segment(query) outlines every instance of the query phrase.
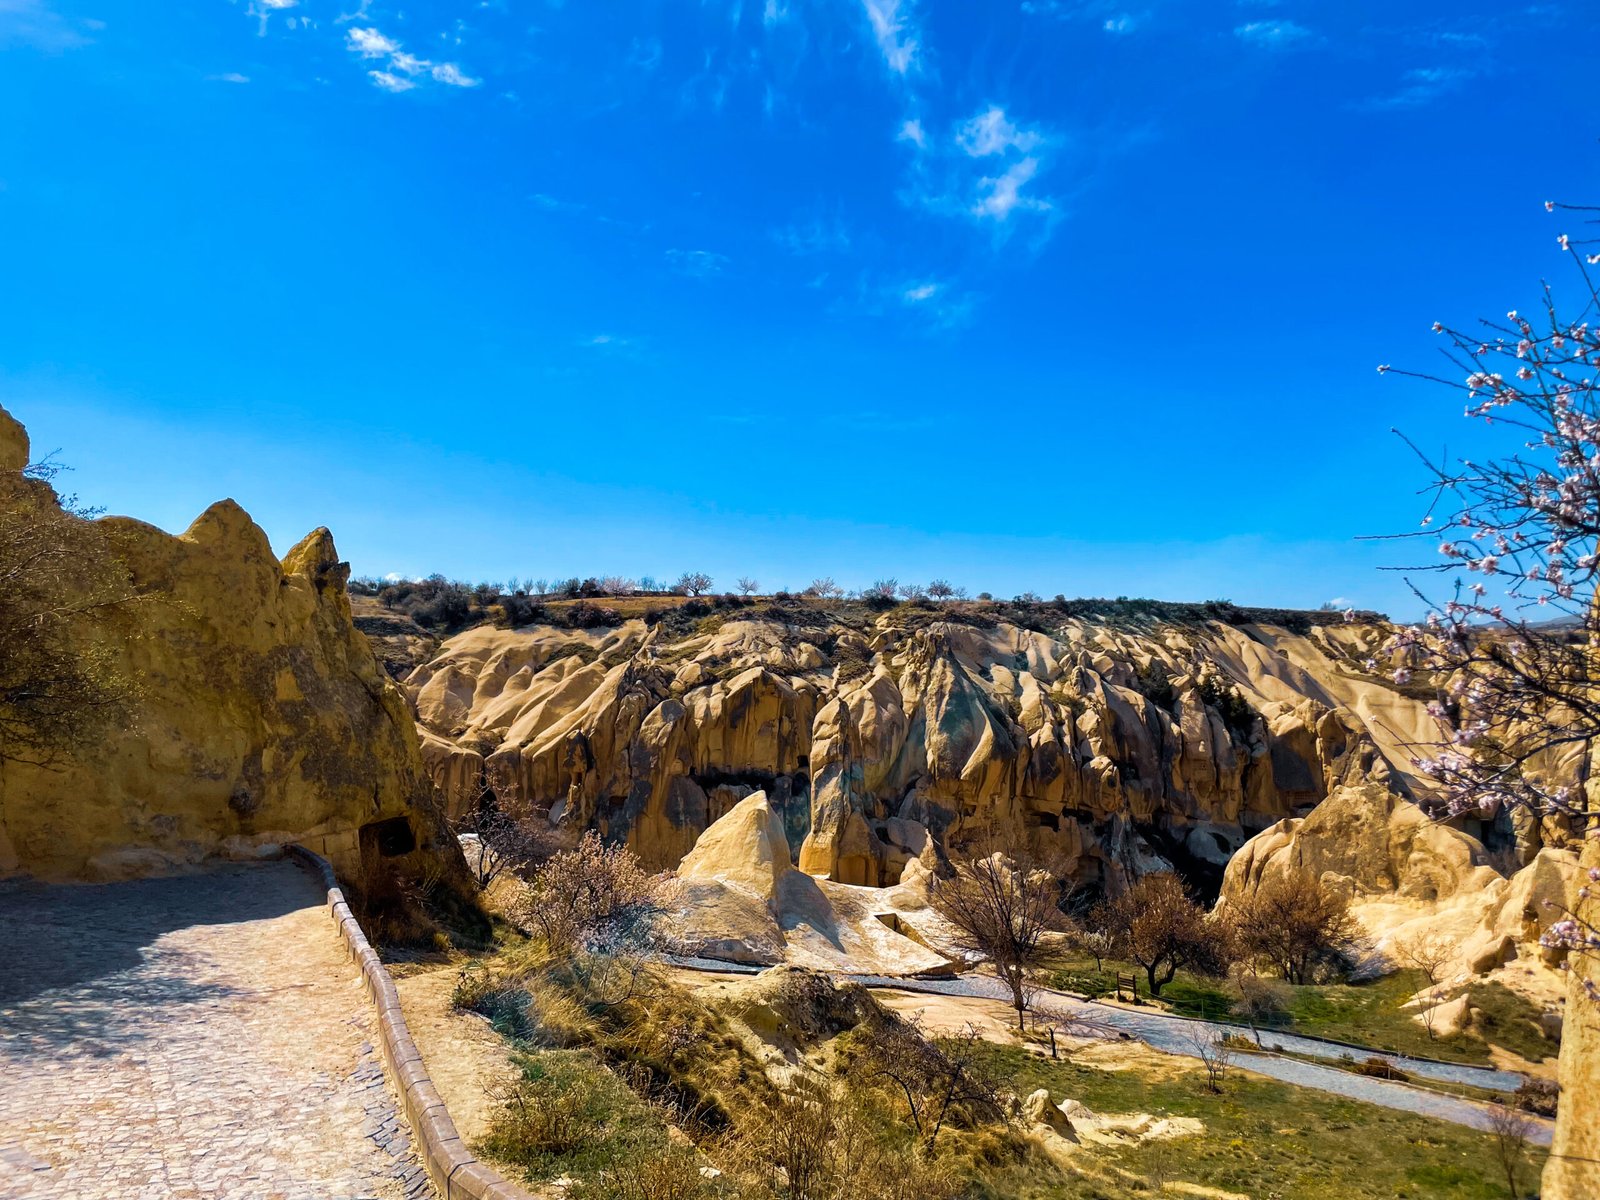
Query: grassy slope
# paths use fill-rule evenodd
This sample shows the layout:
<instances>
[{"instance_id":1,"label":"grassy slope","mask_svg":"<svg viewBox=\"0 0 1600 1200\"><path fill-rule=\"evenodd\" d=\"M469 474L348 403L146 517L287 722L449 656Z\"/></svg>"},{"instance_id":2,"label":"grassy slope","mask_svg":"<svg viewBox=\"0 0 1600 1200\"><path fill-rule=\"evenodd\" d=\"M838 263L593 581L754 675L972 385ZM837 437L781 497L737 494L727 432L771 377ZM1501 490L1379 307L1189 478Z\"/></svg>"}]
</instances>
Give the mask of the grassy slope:
<instances>
[{"instance_id":1,"label":"grassy slope","mask_svg":"<svg viewBox=\"0 0 1600 1200\"><path fill-rule=\"evenodd\" d=\"M989 1196L1034 1200L1058 1197L1111 1200L1150 1193L1153 1176L1193 1182L1266 1200L1273 1195L1286 1200L1483 1200L1506 1196L1506 1186L1491 1138L1460 1127L1233 1073L1224 1081L1224 1096L1207 1094L1199 1070L1159 1079L1135 1070L1107 1071L1037 1057L1017 1048L992 1047L988 1065L1021 1095L1045 1087L1057 1101L1070 1096L1098 1112L1141 1112L1199 1118L1208 1130L1200 1137L1081 1151L1085 1178L1065 1185L1039 1180L1024 1164L1006 1169L985 1180ZM1545 1152L1531 1149L1519 1174L1524 1187L1534 1186Z\"/></svg>"},{"instance_id":2,"label":"grassy slope","mask_svg":"<svg viewBox=\"0 0 1600 1200\"><path fill-rule=\"evenodd\" d=\"M1556 1055L1558 1046L1542 1034L1537 1025L1539 1010L1524 998L1497 983L1478 983L1471 986L1471 1003L1485 1013L1483 1027L1452 1038L1432 1038L1402 1005L1423 984L1400 973L1367 984L1288 987L1290 1023L1279 1026L1287 1031L1355 1043L1389 1052L1474 1064L1488 1064L1490 1043L1535 1062ZM1213 1019L1238 1020L1227 984L1182 972L1164 990L1159 1002L1174 1012ZM1076 992L1105 995L1115 990L1115 972L1133 970L1140 980L1140 995L1144 997L1142 973L1126 964L1106 961L1104 971L1096 971L1092 960L1069 959L1052 977L1052 985Z\"/></svg>"}]
</instances>

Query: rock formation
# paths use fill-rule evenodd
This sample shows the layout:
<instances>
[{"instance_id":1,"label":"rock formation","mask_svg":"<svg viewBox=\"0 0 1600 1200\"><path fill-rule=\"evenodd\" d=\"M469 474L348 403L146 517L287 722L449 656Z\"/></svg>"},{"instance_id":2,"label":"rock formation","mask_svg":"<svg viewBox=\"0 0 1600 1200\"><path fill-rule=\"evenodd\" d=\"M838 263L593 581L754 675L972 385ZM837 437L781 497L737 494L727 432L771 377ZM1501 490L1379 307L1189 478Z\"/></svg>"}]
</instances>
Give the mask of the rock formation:
<instances>
[{"instance_id":1,"label":"rock formation","mask_svg":"<svg viewBox=\"0 0 1600 1200\"><path fill-rule=\"evenodd\" d=\"M1138 872L1171 863L1215 889L1228 859L1252 834L1307 812L1346 782L1405 796L1417 787L1406 742L1430 736L1435 724L1421 701L1399 691L1366 662L1389 633L1383 624L1260 624L1066 616L1039 605L1026 626L993 617L984 606L904 607L879 615L860 605L797 601L698 622L632 620L610 628L575 630L542 623L517 630L477 627L451 639L407 677L431 773L457 812L484 797L621 836L653 867L675 867L705 829L752 791L765 791L802 872L837 882L881 886L895 883L910 861L993 830L1073 863L1074 874L1114 889ZM1467 822L1500 851L1515 835Z\"/></svg>"},{"instance_id":2,"label":"rock formation","mask_svg":"<svg viewBox=\"0 0 1600 1200\"><path fill-rule=\"evenodd\" d=\"M688 953L723 960L770 965L782 963L812 968L900 974L948 973L951 961L928 947L902 915L901 907L916 907L918 898L895 889L860 888L814 878L793 867L784 824L763 791L744 798L701 835L679 869L678 900L671 924L674 935Z\"/></svg>"},{"instance_id":3,"label":"rock formation","mask_svg":"<svg viewBox=\"0 0 1600 1200\"><path fill-rule=\"evenodd\" d=\"M348 573L326 528L314 531L278 561L263 531L231 500L210 506L180 537L128 518L104 518L96 528L128 585L130 600L74 619L68 634L84 647L108 647L120 672L140 685L123 719L47 764L0 760L0 874L19 872L50 879L113 879L180 868L210 857L249 857L297 840L326 855L359 892L398 872L455 869L460 855L443 828L406 699L383 673L364 637L353 628L345 585ZM19 478L30 452L23 428L0 409L0 466L22 506L8 509L8 521L56 514L57 497L46 483Z\"/></svg>"}]
</instances>

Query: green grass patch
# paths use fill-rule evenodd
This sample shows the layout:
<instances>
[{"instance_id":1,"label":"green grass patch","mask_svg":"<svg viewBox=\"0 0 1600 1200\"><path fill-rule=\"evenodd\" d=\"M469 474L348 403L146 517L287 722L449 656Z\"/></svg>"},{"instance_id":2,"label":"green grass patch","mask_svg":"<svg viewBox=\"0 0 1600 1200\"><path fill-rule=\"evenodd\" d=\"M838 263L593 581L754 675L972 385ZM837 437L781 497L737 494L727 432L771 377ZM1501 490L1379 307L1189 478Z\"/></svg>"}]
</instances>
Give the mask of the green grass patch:
<instances>
[{"instance_id":1,"label":"green grass patch","mask_svg":"<svg viewBox=\"0 0 1600 1200\"><path fill-rule=\"evenodd\" d=\"M1277 1196L1285 1200L1494 1200L1505 1197L1506 1187L1490 1136L1454 1125L1232 1072L1225 1078L1221 1097L1207 1093L1199 1069L1171 1078L1157 1078L1137 1070L1109 1071L1036 1057L1018 1048L989 1047L986 1065L1020 1095L1045 1087L1054 1099L1074 1098L1100 1113L1136 1112L1197 1118L1207 1126L1204 1135L1167 1142L1148 1142L1088 1150L1091 1155L1108 1157L1115 1170L1059 1188L1028 1182L1026 1168L992 1175L986 1184L992 1195L1031 1198L1097 1196L1112 1200L1151 1195L1163 1180L1196 1183L1259 1197ZM1520 1174L1528 1190L1535 1186L1546 1152L1531 1146Z\"/></svg>"},{"instance_id":2,"label":"green grass patch","mask_svg":"<svg viewBox=\"0 0 1600 1200\"><path fill-rule=\"evenodd\" d=\"M496 1096L500 1106L478 1148L495 1161L521 1170L528 1182L538 1183L564 1175L580 1180L596 1180L605 1171L664 1152L668 1146L667 1124L658 1109L642 1100L589 1052L580 1050L548 1050L517 1055L521 1076Z\"/></svg>"},{"instance_id":3,"label":"green grass patch","mask_svg":"<svg viewBox=\"0 0 1600 1200\"><path fill-rule=\"evenodd\" d=\"M1424 985L1412 972L1400 972L1368 983L1286 986L1288 1001L1287 1022L1271 1028L1369 1047L1382 1052L1481 1065L1490 1063L1491 1044L1535 1062L1556 1056L1559 1046L1540 1029L1538 1006L1499 983L1475 983L1469 986L1470 1004L1483 1013L1478 1025L1454 1037L1432 1037L1403 1005ZM1235 996L1227 983L1180 971L1154 1003L1185 1016L1240 1022ZM1099 971L1090 959L1067 958L1046 978L1049 986L1099 999L1113 994L1118 971L1135 974L1141 1001L1150 1002L1142 973L1135 965L1107 960ZM1263 1028L1263 1039L1270 1045L1271 1029Z\"/></svg>"}]
</instances>

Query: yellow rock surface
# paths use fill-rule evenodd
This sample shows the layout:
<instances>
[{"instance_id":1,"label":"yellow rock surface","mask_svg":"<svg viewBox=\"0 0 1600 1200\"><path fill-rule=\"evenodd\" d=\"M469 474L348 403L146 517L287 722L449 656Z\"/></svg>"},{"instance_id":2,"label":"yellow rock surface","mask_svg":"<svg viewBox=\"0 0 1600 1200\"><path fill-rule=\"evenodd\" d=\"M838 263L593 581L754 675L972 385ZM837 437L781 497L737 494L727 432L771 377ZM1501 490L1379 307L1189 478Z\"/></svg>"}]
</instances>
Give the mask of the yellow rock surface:
<instances>
[{"instance_id":1,"label":"yellow rock surface","mask_svg":"<svg viewBox=\"0 0 1600 1200\"><path fill-rule=\"evenodd\" d=\"M263 531L230 499L209 508L179 537L132 519L109 516L99 523L138 597L72 626L82 644L112 647L124 672L140 686L129 717L47 768L20 762L0 763L0 872L22 872L49 879L109 879L179 868L209 857L267 854L286 841L300 841L326 854L347 878L361 877L363 862L456 851L443 837L404 694L383 675L365 638L353 628L345 585L348 574L326 529L315 530L278 561ZM27 440L15 420L0 410L0 469L15 471L28 460ZM38 503L55 504L54 494L37 484Z\"/></svg>"},{"instance_id":2,"label":"yellow rock surface","mask_svg":"<svg viewBox=\"0 0 1600 1200\"><path fill-rule=\"evenodd\" d=\"M1116 888L1137 872L1169 862L1216 872L1251 835L1311 809L1342 784L1412 785L1407 741L1429 728L1425 707L1361 666L1388 627L1317 627L1306 635L1271 626L1063 619L1050 634L999 622L981 625L920 614L841 619L816 606L794 618L730 616L711 632L673 633L635 619L613 629L583 631L540 625L517 630L478 628L452 638L408 677L430 771L457 811L487 788L497 800L621 836L653 867L674 868L703 831L753 790L767 793L802 872L836 883L893 884L925 848L908 830L923 829L938 847L958 845L991 828L1070 862L1075 875ZM1230 688L1241 702L1225 714L1215 698Z\"/></svg>"}]
</instances>

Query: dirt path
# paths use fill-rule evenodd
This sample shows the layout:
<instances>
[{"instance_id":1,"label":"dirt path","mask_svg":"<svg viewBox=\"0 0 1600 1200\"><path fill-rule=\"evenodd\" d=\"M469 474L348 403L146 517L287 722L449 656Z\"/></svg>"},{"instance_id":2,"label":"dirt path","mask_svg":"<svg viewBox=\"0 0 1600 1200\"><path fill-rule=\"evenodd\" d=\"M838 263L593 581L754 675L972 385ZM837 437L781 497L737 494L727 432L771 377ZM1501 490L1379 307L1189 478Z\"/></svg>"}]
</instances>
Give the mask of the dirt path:
<instances>
[{"instance_id":1,"label":"dirt path","mask_svg":"<svg viewBox=\"0 0 1600 1200\"><path fill-rule=\"evenodd\" d=\"M463 1140L471 1147L486 1133L495 1108L491 1093L496 1086L516 1077L516 1069L511 1065L509 1044L479 1015L453 1010L450 1000L456 977L455 970L444 968L406 976L395 981L407 1024L426 1064L430 1077L441 1095ZM513 1177L516 1173L499 1164L491 1164Z\"/></svg>"},{"instance_id":2,"label":"dirt path","mask_svg":"<svg viewBox=\"0 0 1600 1200\"><path fill-rule=\"evenodd\" d=\"M9 1200L162 1200L167 1197L242 1200L419 1200L434 1193L415 1158L373 1045L376 1021L310 876L289 862L224 867L200 875L97 886L0 885L0 1193Z\"/></svg>"}]
</instances>

